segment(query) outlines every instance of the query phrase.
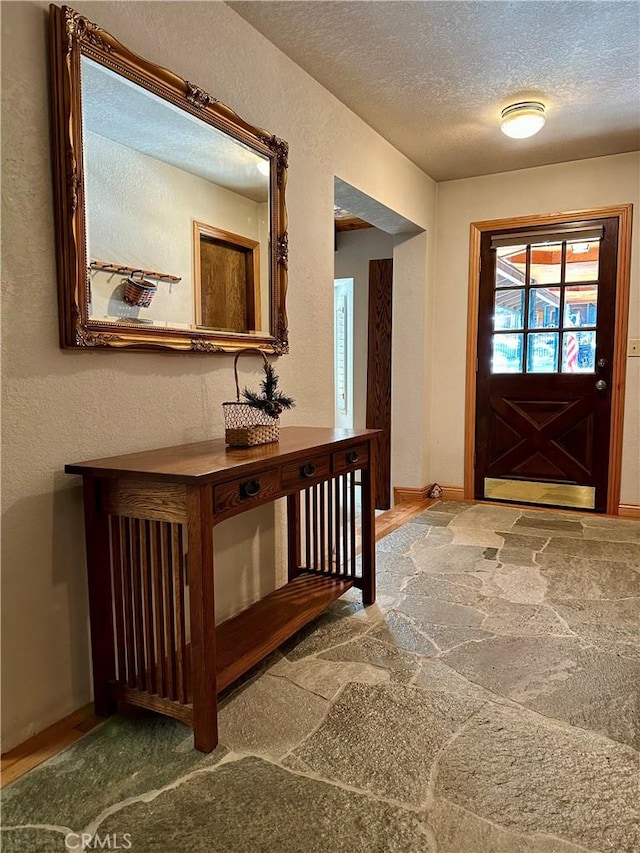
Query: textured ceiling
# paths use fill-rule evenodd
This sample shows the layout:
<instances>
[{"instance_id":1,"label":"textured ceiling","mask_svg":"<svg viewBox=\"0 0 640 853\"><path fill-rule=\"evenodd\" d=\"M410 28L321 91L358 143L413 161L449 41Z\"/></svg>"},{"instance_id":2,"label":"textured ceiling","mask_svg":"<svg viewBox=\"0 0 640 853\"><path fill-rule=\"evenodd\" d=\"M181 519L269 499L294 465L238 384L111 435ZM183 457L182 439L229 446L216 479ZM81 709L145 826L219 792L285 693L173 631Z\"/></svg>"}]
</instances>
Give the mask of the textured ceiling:
<instances>
[{"instance_id":1,"label":"textured ceiling","mask_svg":"<svg viewBox=\"0 0 640 853\"><path fill-rule=\"evenodd\" d=\"M635 0L598 0L594 2L545 0L417 2L377 2L230 0L227 4L401 151L436 180L448 180L640 149L640 4ZM527 140L508 139L499 130L499 113L505 105L527 98L541 99L547 106L547 124L537 136Z\"/></svg>"}]
</instances>

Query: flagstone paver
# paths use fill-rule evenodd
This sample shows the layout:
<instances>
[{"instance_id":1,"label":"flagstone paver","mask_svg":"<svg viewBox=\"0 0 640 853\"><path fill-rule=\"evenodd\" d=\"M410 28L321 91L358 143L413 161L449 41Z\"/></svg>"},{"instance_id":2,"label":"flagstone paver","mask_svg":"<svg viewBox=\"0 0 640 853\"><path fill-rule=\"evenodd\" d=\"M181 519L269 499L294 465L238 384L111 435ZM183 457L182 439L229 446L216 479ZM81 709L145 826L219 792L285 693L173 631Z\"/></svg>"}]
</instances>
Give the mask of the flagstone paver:
<instances>
[{"instance_id":1,"label":"flagstone paver","mask_svg":"<svg viewBox=\"0 0 640 853\"><path fill-rule=\"evenodd\" d=\"M220 709L220 747L208 757L194 751L188 727L146 712L116 717L3 791L3 853L65 853L65 832L131 833L133 853L317 853L638 853L640 790L640 523L593 516L442 500L377 544L379 598L375 606L363 608L359 591L351 590L324 614L226 692Z\"/></svg>"}]
</instances>

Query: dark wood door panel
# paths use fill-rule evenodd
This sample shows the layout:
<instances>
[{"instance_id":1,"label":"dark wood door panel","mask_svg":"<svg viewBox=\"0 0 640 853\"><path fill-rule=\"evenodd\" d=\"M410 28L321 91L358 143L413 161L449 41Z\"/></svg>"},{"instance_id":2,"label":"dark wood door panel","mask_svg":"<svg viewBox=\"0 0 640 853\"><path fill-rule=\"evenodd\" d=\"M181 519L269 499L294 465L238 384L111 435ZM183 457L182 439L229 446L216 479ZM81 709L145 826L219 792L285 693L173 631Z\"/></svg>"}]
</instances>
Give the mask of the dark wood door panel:
<instances>
[{"instance_id":1,"label":"dark wood door panel","mask_svg":"<svg viewBox=\"0 0 640 853\"><path fill-rule=\"evenodd\" d=\"M391 259L369 261L369 294L367 400L366 427L384 430L378 442L375 466L375 509L389 509L391 505L391 373L392 295L393 263Z\"/></svg>"},{"instance_id":2,"label":"dark wood door panel","mask_svg":"<svg viewBox=\"0 0 640 853\"><path fill-rule=\"evenodd\" d=\"M595 510L606 511L611 409L611 382L614 345L617 237L618 221L613 218L579 223L583 229L599 230L599 262L595 279L575 280L576 253L570 245L570 231L562 237L563 227L575 227L576 223L558 226L552 240L560 249L561 262L556 264L553 277L546 284L541 260L534 271L534 252L551 257L553 252L539 245L548 239L541 234L538 243L535 230L529 229L526 234L510 233L514 246L525 245L526 269L506 283L507 263L497 269L496 245L501 245L502 232L485 232L482 236L479 305L476 428L475 497L485 498L485 479L527 480L595 487ZM584 336L582 325L574 326L575 306L581 292L590 289L597 293L597 311L592 310L586 325L596 343L591 355L592 369L581 364L570 364L568 353L577 333ZM546 356L545 373L531 359L531 346L543 337L555 340L555 357ZM516 341L519 347L508 369L496 358L502 345ZM499 305L513 311L513 326L499 325ZM588 262L595 254L591 249L583 255ZM573 268L570 276L567 271L571 252ZM547 299L546 313L537 309ZM520 372L491 372L517 369L519 357Z\"/></svg>"},{"instance_id":3,"label":"dark wood door panel","mask_svg":"<svg viewBox=\"0 0 640 853\"><path fill-rule=\"evenodd\" d=\"M523 401L514 401L500 397L490 400L490 435L485 476L500 478L514 476L538 480L543 479L564 480L581 484L590 480L594 475L592 451L594 415L588 399L579 399L560 403L555 415L538 424L526 417L521 408ZM510 440L508 444L504 441L507 434Z\"/></svg>"}]
</instances>

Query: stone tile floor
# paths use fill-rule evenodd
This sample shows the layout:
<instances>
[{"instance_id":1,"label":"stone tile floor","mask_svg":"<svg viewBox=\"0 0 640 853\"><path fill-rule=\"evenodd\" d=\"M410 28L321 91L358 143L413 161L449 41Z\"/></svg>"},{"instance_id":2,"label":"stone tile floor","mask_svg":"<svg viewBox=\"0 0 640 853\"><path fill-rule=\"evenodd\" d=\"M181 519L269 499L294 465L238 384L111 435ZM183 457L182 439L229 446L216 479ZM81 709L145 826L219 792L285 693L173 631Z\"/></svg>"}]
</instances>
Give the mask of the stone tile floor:
<instances>
[{"instance_id":1,"label":"stone tile floor","mask_svg":"<svg viewBox=\"0 0 640 853\"><path fill-rule=\"evenodd\" d=\"M220 715L220 747L208 757L192 750L188 728L150 713L119 716L5 790L3 800L3 850L48 853L81 848L80 832L95 836L92 849L130 849L136 853L316 853L337 851L387 853L636 853L640 850L640 526L637 522L442 501L378 543L378 603L364 610L355 591L336 602L328 613L290 641L225 698Z\"/></svg>"}]
</instances>

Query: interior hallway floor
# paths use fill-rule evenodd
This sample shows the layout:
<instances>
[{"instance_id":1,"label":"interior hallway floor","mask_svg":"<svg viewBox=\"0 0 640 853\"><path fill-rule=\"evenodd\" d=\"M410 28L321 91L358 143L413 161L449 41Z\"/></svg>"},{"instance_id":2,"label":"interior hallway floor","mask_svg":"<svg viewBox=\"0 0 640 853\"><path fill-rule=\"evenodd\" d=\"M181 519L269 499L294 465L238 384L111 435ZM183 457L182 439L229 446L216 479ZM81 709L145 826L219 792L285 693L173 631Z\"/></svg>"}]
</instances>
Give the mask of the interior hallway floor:
<instances>
[{"instance_id":1,"label":"interior hallway floor","mask_svg":"<svg viewBox=\"0 0 640 853\"><path fill-rule=\"evenodd\" d=\"M151 714L119 715L3 791L3 850L48 853L79 848L77 832L98 833L137 853L331 853L335 851L390 853L637 853L640 849L640 523L593 516L441 501L377 543L378 602L365 610L351 591L225 696L220 714L220 746L208 757L193 751L190 731L180 723Z\"/></svg>"}]
</instances>

